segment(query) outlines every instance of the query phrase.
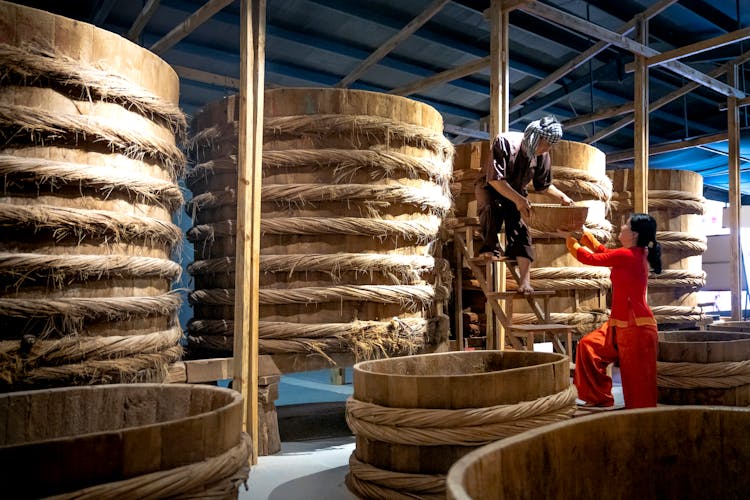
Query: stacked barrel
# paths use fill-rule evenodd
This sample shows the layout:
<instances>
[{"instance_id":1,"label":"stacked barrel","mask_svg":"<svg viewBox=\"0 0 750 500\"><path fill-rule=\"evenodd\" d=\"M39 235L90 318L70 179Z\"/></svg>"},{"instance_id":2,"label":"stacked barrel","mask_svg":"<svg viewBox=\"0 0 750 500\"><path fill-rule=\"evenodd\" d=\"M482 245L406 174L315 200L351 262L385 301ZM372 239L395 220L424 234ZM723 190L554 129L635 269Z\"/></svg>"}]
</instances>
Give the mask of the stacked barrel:
<instances>
[{"instance_id":1,"label":"stacked barrel","mask_svg":"<svg viewBox=\"0 0 750 500\"><path fill-rule=\"evenodd\" d=\"M184 157L174 140L186 131L184 117L178 108L178 78L170 66L153 54L116 35L82 23L18 5L0 2L0 152L0 169L3 185L0 207L0 391L60 385L164 380L167 365L181 356L181 330L175 318L182 299L169 288L180 273L180 266L170 258L181 238L180 229L172 223L172 213L183 203L177 180L184 167Z\"/></svg>"},{"instance_id":2,"label":"stacked barrel","mask_svg":"<svg viewBox=\"0 0 750 500\"><path fill-rule=\"evenodd\" d=\"M431 107L399 96L335 89L273 89L265 93L261 243L261 270L259 348L263 354L315 354L354 353L358 359L407 354L433 349L447 339L447 321L441 310L449 292L449 271L445 260L435 256L440 224L451 203L448 186L453 149L442 133L442 117ZM189 326L189 350L196 356L232 354L237 164L238 99L233 96L203 108L193 121L192 156L194 163L187 180L194 197L187 207L196 223L187 236L195 245L195 259L190 268L196 288L190 295L195 315Z\"/></svg>"}]
</instances>

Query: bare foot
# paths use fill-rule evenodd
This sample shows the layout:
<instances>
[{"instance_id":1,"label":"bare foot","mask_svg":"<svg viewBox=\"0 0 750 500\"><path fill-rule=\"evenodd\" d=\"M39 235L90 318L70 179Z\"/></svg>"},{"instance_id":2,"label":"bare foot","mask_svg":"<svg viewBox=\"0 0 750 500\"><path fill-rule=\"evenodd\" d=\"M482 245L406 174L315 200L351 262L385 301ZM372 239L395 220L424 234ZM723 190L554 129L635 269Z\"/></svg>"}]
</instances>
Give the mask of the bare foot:
<instances>
[{"instance_id":1,"label":"bare foot","mask_svg":"<svg viewBox=\"0 0 750 500\"><path fill-rule=\"evenodd\" d=\"M527 282L523 282L518 286L517 291L518 293L527 294L532 293L534 290L532 286Z\"/></svg>"}]
</instances>

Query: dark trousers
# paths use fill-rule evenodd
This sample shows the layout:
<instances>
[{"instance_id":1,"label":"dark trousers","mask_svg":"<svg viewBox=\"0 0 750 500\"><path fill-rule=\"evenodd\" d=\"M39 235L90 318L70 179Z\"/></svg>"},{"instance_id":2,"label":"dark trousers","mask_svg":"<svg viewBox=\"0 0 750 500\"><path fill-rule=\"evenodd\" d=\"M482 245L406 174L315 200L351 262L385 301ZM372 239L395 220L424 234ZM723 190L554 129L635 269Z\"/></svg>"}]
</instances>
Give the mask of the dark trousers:
<instances>
[{"instance_id":1,"label":"dark trousers","mask_svg":"<svg viewBox=\"0 0 750 500\"><path fill-rule=\"evenodd\" d=\"M510 258L525 257L532 261L534 260L534 252L530 235L527 227L514 203L500 194L489 185L485 187L477 186L475 190L477 201L477 207L482 234L483 242L480 253L498 250L498 234L505 225L506 242L505 255Z\"/></svg>"}]
</instances>

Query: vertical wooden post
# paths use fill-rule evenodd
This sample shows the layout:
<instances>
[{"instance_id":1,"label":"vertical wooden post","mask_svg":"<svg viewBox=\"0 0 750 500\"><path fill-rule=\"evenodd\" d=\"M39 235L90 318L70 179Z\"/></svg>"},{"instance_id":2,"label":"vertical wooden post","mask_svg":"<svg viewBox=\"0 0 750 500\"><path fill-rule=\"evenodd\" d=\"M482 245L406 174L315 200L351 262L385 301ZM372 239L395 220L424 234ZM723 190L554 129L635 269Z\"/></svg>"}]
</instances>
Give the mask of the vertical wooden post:
<instances>
[{"instance_id":1,"label":"vertical wooden post","mask_svg":"<svg viewBox=\"0 0 750 500\"><path fill-rule=\"evenodd\" d=\"M648 213L648 185L649 137L649 74L645 56L636 55L635 60L634 87L634 188L633 196L634 212L641 213ZM640 15L637 21L636 28L637 40L644 45L648 46L648 19Z\"/></svg>"},{"instance_id":2,"label":"vertical wooden post","mask_svg":"<svg viewBox=\"0 0 750 500\"><path fill-rule=\"evenodd\" d=\"M507 11L503 9L503 0L492 0L490 10L491 41L490 54L491 67L490 100L490 118L489 122L490 144L498 134L509 130L509 50L508 33L509 15ZM487 338L491 335L497 335L497 338L504 339L506 333L504 328L496 318L489 304L486 308ZM494 280L494 291L501 292L506 291L505 276L505 265L494 266L494 276L487 275L487 281ZM502 340L500 345L505 346ZM508 318L509 323L513 318Z\"/></svg>"},{"instance_id":3,"label":"vertical wooden post","mask_svg":"<svg viewBox=\"0 0 750 500\"><path fill-rule=\"evenodd\" d=\"M742 298L741 273L740 223L741 203L739 156L740 135L739 116L739 109L737 105L737 98L730 95L728 99L727 120L728 142L728 162L729 192L728 196L730 217L729 216L730 238L730 264L731 316L733 320L741 320ZM727 73L727 84L733 87L737 87L738 75L738 65L733 65Z\"/></svg>"},{"instance_id":4,"label":"vertical wooden post","mask_svg":"<svg viewBox=\"0 0 750 500\"><path fill-rule=\"evenodd\" d=\"M258 437L258 334L261 183L263 132L264 60L266 0L241 0L241 37L240 42L241 62L238 161L238 173L234 329L234 367L233 388L242 393L244 400L244 412L243 427L253 440L252 464L257 463Z\"/></svg>"}]
</instances>

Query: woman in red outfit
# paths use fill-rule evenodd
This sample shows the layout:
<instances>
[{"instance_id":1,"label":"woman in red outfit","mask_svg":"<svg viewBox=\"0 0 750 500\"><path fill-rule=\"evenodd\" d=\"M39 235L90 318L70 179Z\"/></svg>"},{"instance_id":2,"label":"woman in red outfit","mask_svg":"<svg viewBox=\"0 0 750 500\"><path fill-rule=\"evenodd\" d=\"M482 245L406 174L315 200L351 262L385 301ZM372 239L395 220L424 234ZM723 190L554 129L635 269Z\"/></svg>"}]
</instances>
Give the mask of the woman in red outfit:
<instances>
[{"instance_id":1,"label":"woman in red outfit","mask_svg":"<svg viewBox=\"0 0 750 500\"><path fill-rule=\"evenodd\" d=\"M661 247L656 241L656 221L648 214L633 214L621 228L619 238L622 248L608 249L602 245L589 233L585 231L580 243L572 236L567 239L568 249L577 260L588 265L606 266L611 268L612 302L610 317L602 326L582 338L577 347L574 381L579 397L589 406L611 406L615 403L612 394L612 381L605 371L609 364L619 359L624 399L626 408L654 407L657 403L656 369L657 351L657 329L654 317L646 301L646 290L650 266L656 274L661 272Z\"/></svg>"}]
</instances>

